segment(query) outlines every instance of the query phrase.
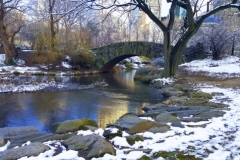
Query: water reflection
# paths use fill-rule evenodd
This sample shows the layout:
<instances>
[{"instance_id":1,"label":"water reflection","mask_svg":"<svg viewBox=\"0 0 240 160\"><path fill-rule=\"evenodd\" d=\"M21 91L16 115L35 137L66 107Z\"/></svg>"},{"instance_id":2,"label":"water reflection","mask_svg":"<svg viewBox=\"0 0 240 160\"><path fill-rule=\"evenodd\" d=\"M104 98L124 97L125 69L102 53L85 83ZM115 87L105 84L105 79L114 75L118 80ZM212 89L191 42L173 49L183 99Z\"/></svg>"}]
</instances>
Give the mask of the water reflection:
<instances>
[{"instance_id":1,"label":"water reflection","mask_svg":"<svg viewBox=\"0 0 240 160\"><path fill-rule=\"evenodd\" d=\"M133 79L135 71L127 72L122 71L114 74L107 74L76 77L69 77L61 79L61 77L33 77L40 81L55 78L59 81L64 82L83 84L89 84L93 82L106 80L105 81L110 85L106 87L100 87L88 89L72 91L56 92L51 92L31 93L23 94L1 95L0 98L0 127L23 126L29 125L38 127L40 131L50 131L51 125L54 123L70 119L89 118L96 120L100 127L104 128L108 124L114 123L119 117L128 112L138 113L142 112L141 107L162 101L162 96L148 86L138 82L134 82Z\"/></svg>"},{"instance_id":2,"label":"water reflection","mask_svg":"<svg viewBox=\"0 0 240 160\"><path fill-rule=\"evenodd\" d=\"M129 89L133 89L135 88L134 77L134 76L136 72L136 70L129 71L123 70L119 70L119 71L114 73L113 76L116 81L123 86L125 86Z\"/></svg>"}]
</instances>

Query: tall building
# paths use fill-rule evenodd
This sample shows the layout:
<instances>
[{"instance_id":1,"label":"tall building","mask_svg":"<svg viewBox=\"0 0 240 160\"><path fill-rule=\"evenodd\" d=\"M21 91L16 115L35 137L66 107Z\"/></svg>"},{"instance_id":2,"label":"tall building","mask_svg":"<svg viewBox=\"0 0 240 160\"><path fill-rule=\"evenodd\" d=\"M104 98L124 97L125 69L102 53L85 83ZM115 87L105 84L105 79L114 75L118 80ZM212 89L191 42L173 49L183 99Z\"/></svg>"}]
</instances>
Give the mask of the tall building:
<instances>
[{"instance_id":1,"label":"tall building","mask_svg":"<svg viewBox=\"0 0 240 160\"><path fill-rule=\"evenodd\" d=\"M154 34L152 31L153 31L154 24L150 18L143 12L138 9L133 10L130 15L129 23L131 34L131 41L152 41ZM151 10L154 14L156 16L160 19L161 19L161 12L162 4L162 0L147 0L148 5Z\"/></svg>"}]
</instances>

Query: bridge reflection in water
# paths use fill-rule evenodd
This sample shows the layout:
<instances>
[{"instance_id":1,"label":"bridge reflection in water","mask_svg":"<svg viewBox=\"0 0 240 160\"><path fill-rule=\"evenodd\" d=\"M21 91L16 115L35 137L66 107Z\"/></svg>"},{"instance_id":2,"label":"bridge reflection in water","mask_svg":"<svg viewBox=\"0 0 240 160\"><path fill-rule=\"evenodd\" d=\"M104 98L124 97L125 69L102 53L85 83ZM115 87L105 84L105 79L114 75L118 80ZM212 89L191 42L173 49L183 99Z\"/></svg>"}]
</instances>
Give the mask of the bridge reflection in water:
<instances>
[{"instance_id":1,"label":"bridge reflection in water","mask_svg":"<svg viewBox=\"0 0 240 160\"><path fill-rule=\"evenodd\" d=\"M122 94L117 93L119 94L114 94L108 95L112 98L112 103L105 101L104 100L100 102L103 107L98 109L98 124L101 128L105 128L107 123L108 124L112 124L116 122L116 120L126 113L131 112L136 113L140 113L144 112L141 109L142 107L147 105L148 104L143 102L135 106L135 110L128 109L132 106L136 105L136 104L128 100L131 99L130 95L122 93ZM120 69L115 69L115 71L112 76L115 82L116 82L124 88L129 92L134 92L136 86L134 80L134 76L136 72L136 70L132 70L128 72L128 71ZM115 104L114 105L114 106L111 105Z\"/></svg>"}]
</instances>

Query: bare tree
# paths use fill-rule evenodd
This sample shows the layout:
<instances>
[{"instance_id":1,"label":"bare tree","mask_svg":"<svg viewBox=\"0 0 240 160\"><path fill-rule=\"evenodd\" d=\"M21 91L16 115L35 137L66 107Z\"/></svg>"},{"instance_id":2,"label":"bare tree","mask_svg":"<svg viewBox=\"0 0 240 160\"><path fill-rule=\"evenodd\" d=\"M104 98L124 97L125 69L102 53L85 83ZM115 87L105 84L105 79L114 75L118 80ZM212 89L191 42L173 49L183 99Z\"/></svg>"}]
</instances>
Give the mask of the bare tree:
<instances>
[{"instance_id":1,"label":"bare tree","mask_svg":"<svg viewBox=\"0 0 240 160\"><path fill-rule=\"evenodd\" d=\"M169 12L169 22L165 25L158 16L154 14L152 10L150 5L144 0L134 0L124 3L121 1L116 0L114 1L108 1L108 3L104 3L107 5L101 5L103 4L96 1L92 2L92 8L97 9L109 9L110 11L122 9L123 12L129 12L138 8L142 11L146 13L151 20L162 30L164 39L164 56L165 60L164 67L164 77L174 76L175 75L183 53L185 49L188 42L193 35L196 34L205 19L210 16L222 10L230 8L235 8L240 10L240 6L239 1L233 0L217 7L201 15L197 15L203 5L203 1L199 0L194 1L188 0L168 0L168 3L172 3ZM171 47L171 36L173 28L175 21L175 16L174 12L177 6L184 8L186 11L186 16L184 20L183 26L181 27L182 33L179 39L173 47Z\"/></svg>"},{"instance_id":2,"label":"bare tree","mask_svg":"<svg viewBox=\"0 0 240 160\"><path fill-rule=\"evenodd\" d=\"M0 0L0 35L1 41L3 45L5 56L5 64L13 64L13 58L15 55L15 50L14 39L15 35L19 32L23 25L24 24L22 14L23 16L23 10L25 9L22 9L20 4L21 2L21 0Z\"/></svg>"}]
</instances>

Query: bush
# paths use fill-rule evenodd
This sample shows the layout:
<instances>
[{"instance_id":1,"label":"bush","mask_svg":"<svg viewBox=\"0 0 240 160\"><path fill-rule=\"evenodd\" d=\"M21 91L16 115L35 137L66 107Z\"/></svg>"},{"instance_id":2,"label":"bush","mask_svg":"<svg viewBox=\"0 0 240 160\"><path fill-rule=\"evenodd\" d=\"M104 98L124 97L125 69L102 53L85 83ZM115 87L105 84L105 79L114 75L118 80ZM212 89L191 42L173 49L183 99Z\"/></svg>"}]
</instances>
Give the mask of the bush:
<instances>
[{"instance_id":1,"label":"bush","mask_svg":"<svg viewBox=\"0 0 240 160\"><path fill-rule=\"evenodd\" d=\"M34 63L47 63L45 64L52 63L56 63L60 58L61 52L57 50L58 46L59 38L56 37L53 41L54 45L54 47L51 46L51 37L48 35L50 35L47 31L43 31L37 35L37 37L35 41L34 47L36 51L32 53L34 54L32 61Z\"/></svg>"},{"instance_id":2,"label":"bush","mask_svg":"<svg viewBox=\"0 0 240 160\"><path fill-rule=\"evenodd\" d=\"M70 58L71 56L71 63L73 66L77 66L78 65L84 68L91 68L93 66L94 62L94 58L92 52L91 53L90 49L84 47L80 47L75 50L74 50L70 53L69 54Z\"/></svg>"}]
</instances>

